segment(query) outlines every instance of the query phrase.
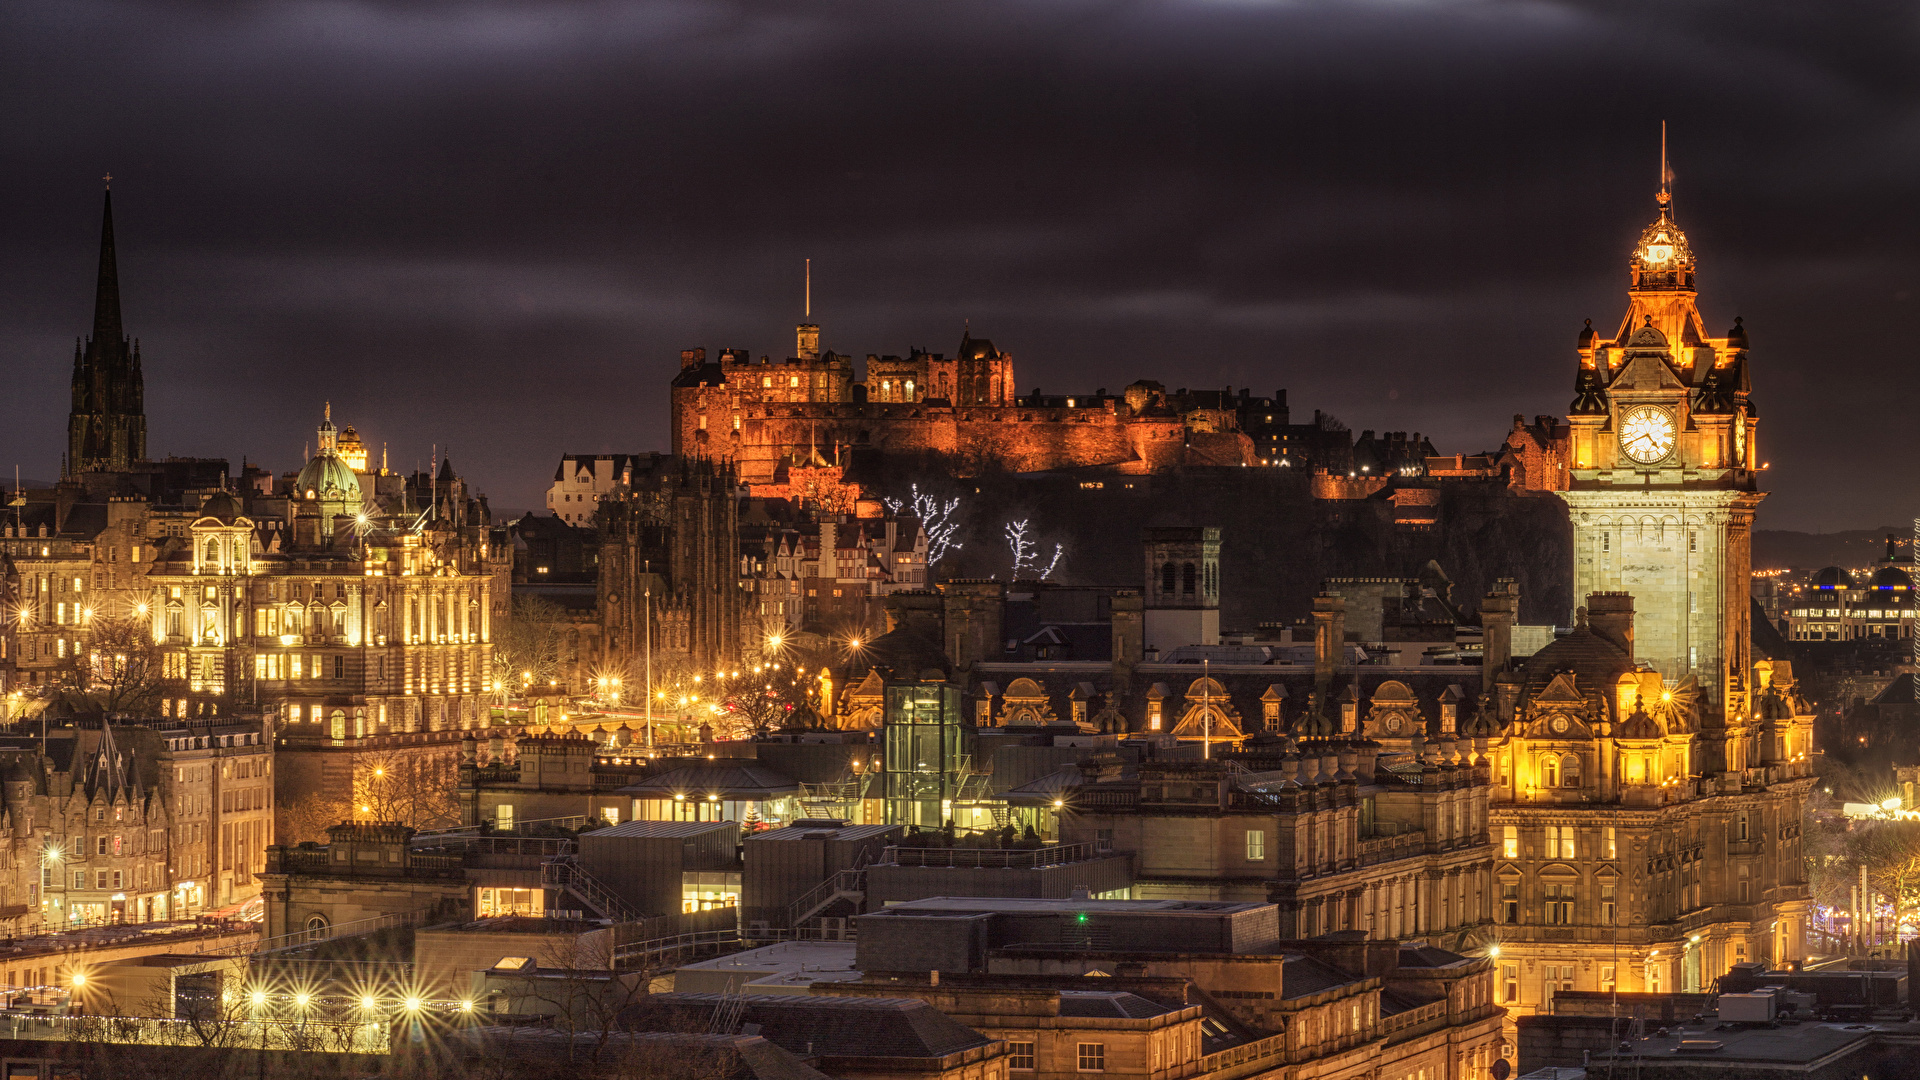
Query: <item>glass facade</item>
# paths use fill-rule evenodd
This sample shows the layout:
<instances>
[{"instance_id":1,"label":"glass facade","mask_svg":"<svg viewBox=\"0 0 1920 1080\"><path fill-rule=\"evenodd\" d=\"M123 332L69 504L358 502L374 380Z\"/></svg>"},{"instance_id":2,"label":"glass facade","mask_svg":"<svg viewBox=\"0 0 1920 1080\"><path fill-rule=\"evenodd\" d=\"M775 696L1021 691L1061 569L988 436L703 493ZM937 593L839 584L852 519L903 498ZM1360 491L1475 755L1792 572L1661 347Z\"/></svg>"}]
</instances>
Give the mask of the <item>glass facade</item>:
<instances>
[{"instance_id":1,"label":"glass facade","mask_svg":"<svg viewBox=\"0 0 1920 1080\"><path fill-rule=\"evenodd\" d=\"M885 722L884 737L888 823L939 828L949 816L962 756L960 702L958 688L946 683L889 683L885 688Z\"/></svg>"},{"instance_id":2,"label":"glass facade","mask_svg":"<svg viewBox=\"0 0 1920 1080\"><path fill-rule=\"evenodd\" d=\"M740 903L741 881L742 875L738 872L689 872L682 873L682 890L683 912L694 912L722 906L736 906Z\"/></svg>"}]
</instances>

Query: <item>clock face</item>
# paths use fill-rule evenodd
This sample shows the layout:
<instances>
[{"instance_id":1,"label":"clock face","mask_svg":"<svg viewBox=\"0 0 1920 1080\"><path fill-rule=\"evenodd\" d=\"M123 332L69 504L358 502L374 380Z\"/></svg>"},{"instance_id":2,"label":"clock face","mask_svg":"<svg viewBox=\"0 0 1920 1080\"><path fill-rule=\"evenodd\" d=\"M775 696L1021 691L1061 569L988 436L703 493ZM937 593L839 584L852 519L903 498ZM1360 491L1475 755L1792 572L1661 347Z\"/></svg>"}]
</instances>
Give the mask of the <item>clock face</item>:
<instances>
[{"instance_id":1,"label":"clock face","mask_svg":"<svg viewBox=\"0 0 1920 1080\"><path fill-rule=\"evenodd\" d=\"M1643 464L1652 464L1667 457L1675 446L1675 423L1671 414L1657 406L1643 405L1628 410L1622 418L1619 437L1623 452L1633 461Z\"/></svg>"},{"instance_id":2,"label":"clock face","mask_svg":"<svg viewBox=\"0 0 1920 1080\"><path fill-rule=\"evenodd\" d=\"M1553 732L1557 734L1563 734L1569 729L1569 722L1567 718L1563 716L1557 716L1552 719L1550 726Z\"/></svg>"},{"instance_id":3,"label":"clock face","mask_svg":"<svg viewBox=\"0 0 1920 1080\"><path fill-rule=\"evenodd\" d=\"M1396 734L1401 730L1402 724L1402 720L1400 716L1396 714L1391 714L1385 720L1385 729L1390 733Z\"/></svg>"}]
</instances>

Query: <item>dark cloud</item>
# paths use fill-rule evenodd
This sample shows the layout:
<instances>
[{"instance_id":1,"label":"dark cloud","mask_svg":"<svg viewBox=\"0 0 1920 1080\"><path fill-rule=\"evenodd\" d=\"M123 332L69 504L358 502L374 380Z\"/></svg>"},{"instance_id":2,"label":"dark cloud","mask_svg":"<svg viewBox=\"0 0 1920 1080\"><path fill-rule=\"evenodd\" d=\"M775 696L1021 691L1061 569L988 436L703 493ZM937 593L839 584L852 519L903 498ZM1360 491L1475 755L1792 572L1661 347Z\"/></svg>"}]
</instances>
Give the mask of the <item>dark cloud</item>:
<instances>
[{"instance_id":1,"label":"dark cloud","mask_svg":"<svg viewBox=\"0 0 1920 1080\"><path fill-rule=\"evenodd\" d=\"M665 447L665 385L686 345L788 352L803 257L814 259L816 312L831 347L858 354L953 347L963 318L1016 354L1023 387L1114 389L1131 381L1289 388L1297 409L1326 408L1360 428L1423 430L1448 452L1495 446L1512 414L1564 411L1576 328L1620 317L1626 248L1651 212L1658 121L1671 121L1681 218L1700 254L1708 320L1749 325L1773 490L1763 524L1816 529L1871 526L1915 513L1904 475L1916 401L1908 336L1920 247L1910 206L1920 147L1916 13L1900 4L1372 2L1282 3L565 3L87 3L16 3L0 33L0 346L10 360L0 406L0 455L42 478L58 471L71 341L87 324L98 175L114 171L127 319L147 355L152 450L295 465L323 399L406 465L440 445L503 506L537 506L558 453Z\"/></svg>"}]
</instances>

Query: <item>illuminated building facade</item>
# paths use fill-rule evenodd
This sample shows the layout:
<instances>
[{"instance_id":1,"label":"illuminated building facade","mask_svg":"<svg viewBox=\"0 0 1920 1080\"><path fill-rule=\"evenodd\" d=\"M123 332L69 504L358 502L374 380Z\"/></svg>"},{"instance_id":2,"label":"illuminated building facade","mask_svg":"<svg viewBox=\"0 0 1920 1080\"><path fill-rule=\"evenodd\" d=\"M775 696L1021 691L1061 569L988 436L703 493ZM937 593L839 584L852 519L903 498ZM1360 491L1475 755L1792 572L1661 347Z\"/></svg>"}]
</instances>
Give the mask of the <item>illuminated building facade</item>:
<instances>
[{"instance_id":1,"label":"illuminated building facade","mask_svg":"<svg viewBox=\"0 0 1920 1080\"><path fill-rule=\"evenodd\" d=\"M1567 423L1569 467L1560 495L1570 508L1574 534L1576 629L1517 665L1498 653L1503 636L1488 630L1490 694L1500 733L1492 746L1498 1001L1512 1011L1543 1011L1558 991L1702 991L1733 963L1801 960L1809 901L1800 844L1802 802L1811 784L1812 717L1788 663L1750 656L1750 530L1761 492L1745 330L1709 337L1696 305L1694 256L1662 190L1657 219L1643 231L1630 262L1629 310L1614 338L1604 340L1589 326L1578 338L1577 396Z\"/></svg>"}]
</instances>

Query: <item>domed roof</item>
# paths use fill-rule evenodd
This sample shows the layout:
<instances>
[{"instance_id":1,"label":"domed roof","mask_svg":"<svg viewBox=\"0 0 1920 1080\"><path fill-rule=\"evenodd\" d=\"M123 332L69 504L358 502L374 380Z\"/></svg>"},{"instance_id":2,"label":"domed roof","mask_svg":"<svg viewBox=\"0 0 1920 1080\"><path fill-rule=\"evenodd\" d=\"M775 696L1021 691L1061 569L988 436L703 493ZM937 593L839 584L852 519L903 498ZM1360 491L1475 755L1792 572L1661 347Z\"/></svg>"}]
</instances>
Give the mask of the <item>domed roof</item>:
<instances>
[{"instance_id":1,"label":"domed roof","mask_svg":"<svg viewBox=\"0 0 1920 1080\"><path fill-rule=\"evenodd\" d=\"M301 471L296 482L296 495L302 498L313 497L358 501L361 495L359 482L350 466L335 453L328 450L314 457Z\"/></svg>"},{"instance_id":2,"label":"domed roof","mask_svg":"<svg viewBox=\"0 0 1920 1080\"><path fill-rule=\"evenodd\" d=\"M1854 579L1848 571L1836 566L1829 566L1817 572L1813 581L1814 587L1833 588L1851 588L1854 584Z\"/></svg>"},{"instance_id":3,"label":"domed roof","mask_svg":"<svg viewBox=\"0 0 1920 1080\"><path fill-rule=\"evenodd\" d=\"M240 514L241 509L237 500L229 493L221 491L206 499L200 510L201 517L214 517L223 524L231 525Z\"/></svg>"},{"instance_id":4,"label":"domed roof","mask_svg":"<svg viewBox=\"0 0 1920 1080\"><path fill-rule=\"evenodd\" d=\"M1622 675L1635 671L1635 666L1621 647L1593 632L1583 620L1572 633L1545 646L1528 659L1522 669L1526 696L1531 697L1546 688L1557 675L1570 672L1575 676L1576 686L1582 693L1591 693L1612 685Z\"/></svg>"},{"instance_id":5,"label":"domed roof","mask_svg":"<svg viewBox=\"0 0 1920 1080\"><path fill-rule=\"evenodd\" d=\"M1636 271L1647 271L1694 270L1694 257L1686 237L1674 222L1669 206L1663 200L1657 219L1642 230L1631 260L1631 268Z\"/></svg>"},{"instance_id":6,"label":"domed roof","mask_svg":"<svg viewBox=\"0 0 1920 1080\"><path fill-rule=\"evenodd\" d=\"M1913 584L1912 576L1898 567L1888 566L1876 571L1871 580L1871 587L1875 589L1884 589L1890 591L1910 591Z\"/></svg>"}]
</instances>

